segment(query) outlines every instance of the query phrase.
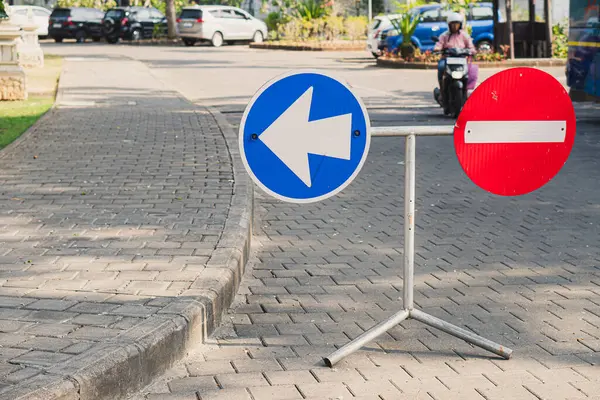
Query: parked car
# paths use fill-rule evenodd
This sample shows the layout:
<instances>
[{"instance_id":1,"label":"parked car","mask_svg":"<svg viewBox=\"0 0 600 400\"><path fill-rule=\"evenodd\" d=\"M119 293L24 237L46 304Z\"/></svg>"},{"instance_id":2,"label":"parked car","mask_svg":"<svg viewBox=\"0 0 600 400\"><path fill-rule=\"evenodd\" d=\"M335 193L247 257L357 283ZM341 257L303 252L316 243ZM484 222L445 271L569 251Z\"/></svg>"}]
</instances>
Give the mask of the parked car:
<instances>
[{"instance_id":1,"label":"parked car","mask_svg":"<svg viewBox=\"0 0 600 400\"><path fill-rule=\"evenodd\" d=\"M102 37L102 23L103 11L92 8L81 8L73 7L71 8L57 8L53 10L49 18L48 31L49 36L57 42L61 42L65 39L74 39L81 44L88 38L92 38L93 41L100 41Z\"/></svg>"},{"instance_id":2,"label":"parked car","mask_svg":"<svg viewBox=\"0 0 600 400\"><path fill-rule=\"evenodd\" d=\"M391 14L393 15L376 16L368 30L367 37L367 50L372 53L375 58L378 58L381 54L381 36L382 32L389 29L393 27L391 20L401 16L397 14Z\"/></svg>"},{"instance_id":3,"label":"parked car","mask_svg":"<svg viewBox=\"0 0 600 400\"><path fill-rule=\"evenodd\" d=\"M204 41L209 42L215 47L220 47L224 42L231 43L238 41L245 41L262 42L267 36L267 27L264 22L252 16L246 12L238 8L227 6L193 6L183 8L177 20L178 26L178 35L187 46L192 46L199 41Z\"/></svg>"},{"instance_id":4,"label":"parked car","mask_svg":"<svg viewBox=\"0 0 600 400\"><path fill-rule=\"evenodd\" d=\"M33 23L37 26L37 33L39 37L48 37L48 28L51 11L45 8L37 6L30 6L20 5L18 6L9 6L12 13L11 17L16 24L21 25L27 24L29 19L29 13L32 14Z\"/></svg>"},{"instance_id":5,"label":"parked car","mask_svg":"<svg viewBox=\"0 0 600 400\"><path fill-rule=\"evenodd\" d=\"M450 11L437 4L418 7L413 11L420 21L411 39L414 46L422 51L432 50L435 44L431 37L435 36L439 36L448 29L446 20L447 16ZM472 4L467 11L467 24L472 27L472 35L473 41L478 50L484 52L491 50L494 38L493 27L493 9L492 3L482 3ZM387 48L390 52L398 47L402 42L402 36L397 33L393 28L383 31L381 49ZM499 16L500 22L502 22L502 16Z\"/></svg>"},{"instance_id":6,"label":"parked car","mask_svg":"<svg viewBox=\"0 0 600 400\"><path fill-rule=\"evenodd\" d=\"M121 39L133 41L152 38L157 31L165 35L167 31L167 23L166 18L157 8L137 7L119 7L108 10L104 16L103 22L104 30L104 34L108 43L116 43Z\"/></svg>"}]
</instances>

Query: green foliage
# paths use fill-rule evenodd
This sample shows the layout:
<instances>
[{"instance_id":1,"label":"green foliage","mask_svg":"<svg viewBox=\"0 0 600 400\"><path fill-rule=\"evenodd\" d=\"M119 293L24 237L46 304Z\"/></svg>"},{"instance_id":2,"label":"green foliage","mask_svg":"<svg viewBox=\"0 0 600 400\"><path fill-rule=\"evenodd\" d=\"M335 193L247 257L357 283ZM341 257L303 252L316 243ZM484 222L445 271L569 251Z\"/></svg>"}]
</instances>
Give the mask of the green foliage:
<instances>
[{"instance_id":1,"label":"green foliage","mask_svg":"<svg viewBox=\"0 0 600 400\"><path fill-rule=\"evenodd\" d=\"M344 25L347 34L351 40L356 40L364 38L367 32L368 26L368 19L363 16L356 16L352 17L349 17L345 20Z\"/></svg>"},{"instance_id":2,"label":"green foliage","mask_svg":"<svg viewBox=\"0 0 600 400\"><path fill-rule=\"evenodd\" d=\"M568 25L564 22L555 24L552 28L553 37L552 46L552 58L567 58L568 52Z\"/></svg>"},{"instance_id":3,"label":"green foliage","mask_svg":"<svg viewBox=\"0 0 600 400\"><path fill-rule=\"evenodd\" d=\"M274 39L279 39L281 33L280 31L283 26L289 22L291 18L286 14L279 12L271 12L266 16L265 22L268 28L269 34L273 36Z\"/></svg>"},{"instance_id":4,"label":"green foliage","mask_svg":"<svg viewBox=\"0 0 600 400\"><path fill-rule=\"evenodd\" d=\"M163 27L159 25L154 25L152 35L153 39L159 39L164 38L166 33L164 27Z\"/></svg>"},{"instance_id":5,"label":"green foliage","mask_svg":"<svg viewBox=\"0 0 600 400\"><path fill-rule=\"evenodd\" d=\"M420 21L420 19L412 13L408 12L404 12L400 18L391 20L392 24L396 30L402 37L402 44L411 44L411 38L415 31Z\"/></svg>"},{"instance_id":6,"label":"green foliage","mask_svg":"<svg viewBox=\"0 0 600 400\"><path fill-rule=\"evenodd\" d=\"M150 5L158 10L162 13L166 15L166 0L150 0ZM182 8L190 5L190 0L173 0L174 2L176 14L180 12ZM134 5L138 5L137 2L141 6L145 4L145 2L141 0L135 0L130 4Z\"/></svg>"},{"instance_id":7,"label":"green foliage","mask_svg":"<svg viewBox=\"0 0 600 400\"><path fill-rule=\"evenodd\" d=\"M7 13L6 12L5 5L3 1L4 0L0 0L0 20L3 19L7 19L8 17Z\"/></svg>"},{"instance_id":8,"label":"green foliage","mask_svg":"<svg viewBox=\"0 0 600 400\"><path fill-rule=\"evenodd\" d=\"M320 2L316 0L305 0L298 3L295 7L296 12L299 17L306 21L310 21L316 19L323 18L329 14L329 8Z\"/></svg>"},{"instance_id":9,"label":"green foliage","mask_svg":"<svg viewBox=\"0 0 600 400\"><path fill-rule=\"evenodd\" d=\"M224 5L236 7L240 7L242 5L243 1L243 0L198 0L193 4L204 5Z\"/></svg>"},{"instance_id":10,"label":"green foliage","mask_svg":"<svg viewBox=\"0 0 600 400\"><path fill-rule=\"evenodd\" d=\"M333 40L339 38L343 34L345 30L344 19L338 16L329 16L324 19L324 34L326 40Z\"/></svg>"},{"instance_id":11,"label":"green foliage","mask_svg":"<svg viewBox=\"0 0 600 400\"><path fill-rule=\"evenodd\" d=\"M116 1L112 0L57 0L57 7L84 7L100 9L105 11L109 9L117 6Z\"/></svg>"}]
</instances>

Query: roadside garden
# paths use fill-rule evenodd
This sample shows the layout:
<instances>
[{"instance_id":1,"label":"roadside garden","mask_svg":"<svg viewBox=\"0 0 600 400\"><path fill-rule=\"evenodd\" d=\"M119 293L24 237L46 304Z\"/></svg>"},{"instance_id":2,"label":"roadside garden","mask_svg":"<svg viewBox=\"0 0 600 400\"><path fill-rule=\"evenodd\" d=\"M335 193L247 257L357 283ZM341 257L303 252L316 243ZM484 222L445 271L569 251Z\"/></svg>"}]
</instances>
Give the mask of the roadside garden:
<instances>
[{"instance_id":1,"label":"roadside garden","mask_svg":"<svg viewBox=\"0 0 600 400\"><path fill-rule=\"evenodd\" d=\"M360 50L364 49L364 41L367 33L368 19L364 16L352 16L335 9L333 2L323 2L316 0L274 0L270 3L265 3L265 6L271 6L278 11L270 12L267 16L266 21L269 31L269 40L260 46L254 45L252 47L279 48Z\"/></svg>"},{"instance_id":2,"label":"roadside garden","mask_svg":"<svg viewBox=\"0 0 600 400\"><path fill-rule=\"evenodd\" d=\"M441 56L430 51L422 52L412 44L411 39L420 21L414 12L414 8L424 4L420 2L415 2L410 5L400 5L398 12L401 16L391 21L394 27L393 35L401 35L401 41L400 45L391 51L385 51L382 57L377 61L380 66L393 66L393 64L436 64ZM562 65L567 56L568 25L566 21L561 21L553 26L552 60L539 61L539 65ZM508 62L510 51L509 46L503 45L496 49L486 52L479 52L474 57L474 61L483 64L489 64L494 67L499 63ZM470 5L476 3L478 0L449 0L448 8L465 16ZM465 28L470 35L473 28L465 22ZM518 60L512 64L519 64Z\"/></svg>"}]
</instances>

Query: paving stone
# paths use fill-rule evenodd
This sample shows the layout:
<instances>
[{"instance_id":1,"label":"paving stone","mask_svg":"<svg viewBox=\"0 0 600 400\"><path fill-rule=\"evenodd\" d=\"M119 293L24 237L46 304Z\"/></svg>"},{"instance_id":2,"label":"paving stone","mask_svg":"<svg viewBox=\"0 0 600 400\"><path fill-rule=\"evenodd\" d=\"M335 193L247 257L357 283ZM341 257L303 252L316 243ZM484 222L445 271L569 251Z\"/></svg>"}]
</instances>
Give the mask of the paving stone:
<instances>
[{"instance_id":1,"label":"paving stone","mask_svg":"<svg viewBox=\"0 0 600 400\"><path fill-rule=\"evenodd\" d=\"M35 337L24 342L18 345L18 347L29 349L33 349L46 351L57 352L68 347L72 344L72 340L63 339L48 337Z\"/></svg>"},{"instance_id":2,"label":"paving stone","mask_svg":"<svg viewBox=\"0 0 600 400\"><path fill-rule=\"evenodd\" d=\"M234 373L235 369L233 368L232 363L228 360L215 360L211 361L207 361L187 363L186 367L191 377L200 376L210 376L219 374Z\"/></svg>"},{"instance_id":3,"label":"paving stone","mask_svg":"<svg viewBox=\"0 0 600 400\"><path fill-rule=\"evenodd\" d=\"M315 377L311 372L307 371L270 371L266 373L267 380L273 385L277 385L292 384L296 385L317 383L318 382Z\"/></svg>"},{"instance_id":4,"label":"paving stone","mask_svg":"<svg viewBox=\"0 0 600 400\"><path fill-rule=\"evenodd\" d=\"M34 367L26 367L22 368L15 366L16 370L8 375L4 376L3 380L8 383L18 383L22 381L33 377L43 372L42 370Z\"/></svg>"},{"instance_id":5,"label":"paving stone","mask_svg":"<svg viewBox=\"0 0 600 400\"><path fill-rule=\"evenodd\" d=\"M172 392L194 392L202 390L213 390L218 388L218 387L213 377L209 376L203 377L190 377L172 380L167 384Z\"/></svg>"},{"instance_id":6,"label":"paving stone","mask_svg":"<svg viewBox=\"0 0 600 400\"><path fill-rule=\"evenodd\" d=\"M222 389L214 391L204 391L200 393L200 400L251 400L251 397L247 389L235 388L233 389Z\"/></svg>"},{"instance_id":7,"label":"paving stone","mask_svg":"<svg viewBox=\"0 0 600 400\"><path fill-rule=\"evenodd\" d=\"M32 351L27 353L13 359L12 362L25 364L30 365L47 366L63 362L69 359L71 356L67 354L56 353L52 352L42 351Z\"/></svg>"},{"instance_id":8,"label":"paving stone","mask_svg":"<svg viewBox=\"0 0 600 400\"><path fill-rule=\"evenodd\" d=\"M302 394L304 396L308 398L312 397L324 399L322 398L351 398L351 394L348 390L346 386L339 382L330 382L326 385L320 383L310 384L298 385L298 388Z\"/></svg>"},{"instance_id":9,"label":"paving stone","mask_svg":"<svg viewBox=\"0 0 600 400\"><path fill-rule=\"evenodd\" d=\"M276 386L265 386L249 387L249 390L252 394L255 400L270 400L275 398L283 400L289 400L304 399L300 393L294 385L278 385Z\"/></svg>"},{"instance_id":10,"label":"paving stone","mask_svg":"<svg viewBox=\"0 0 600 400\"><path fill-rule=\"evenodd\" d=\"M380 396L386 399L400 398L402 396L401 391L388 380L383 380L382 379L364 382L356 381L347 383L348 388L353 395L357 397L373 396L372 397Z\"/></svg>"},{"instance_id":11,"label":"paving stone","mask_svg":"<svg viewBox=\"0 0 600 400\"><path fill-rule=\"evenodd\" d=\"M168 393L153 393L145 396L145 399L150 400L199 400L195 393L189 393L185 394L179 393L174 394Z\"/></svg>"},{"instance_id":12,"label":"paving stone","mask_svg":"<svg viewBox=\"0 0 600 400\"><path fill-rule=\"evenodd\" d=\"M236 374L220 374L215 377L221 387L225 389L230 388L240 388L256 386L267 386L270 384L268 382L261 373L240 373Z\"/></svg>"},{"instance_id":13,"label":"paving stone","mask_svg":"<svg viewBox=\"0 0 600 400\"><path fill-rule=\"evenodd\" d=\"M71 324L63 323L62 324L58 323L54 324L44 323L40 323L28 327L25 331L27 334L39 336L54 337L61 338L66 336L70 333L76 330L80 326Z\"/></svg>"},{"instance_id":14,"label":"paving stone","mask_svg":"<svg viewBox=\"0 0 600 400\"><path fill-rule=\"evenodd\" d=\"M120 330L89 326L85 326L69 334L68 337L71 339L96 340L97 341L108 339L117 336L120 332Z\"/></svg>"},{"instance_id":15,"label":"paving stone","mask_svg":"<svg viewBox=\"0 0 600 400\"><path fill-rule=\"evenodd\" d=\"M236 371L240 373L258 372L275 371L281 371L281 367L277 360L273 359L244 359L242 360L236 360L232 361Z\"/></svg>"}]
</instances>

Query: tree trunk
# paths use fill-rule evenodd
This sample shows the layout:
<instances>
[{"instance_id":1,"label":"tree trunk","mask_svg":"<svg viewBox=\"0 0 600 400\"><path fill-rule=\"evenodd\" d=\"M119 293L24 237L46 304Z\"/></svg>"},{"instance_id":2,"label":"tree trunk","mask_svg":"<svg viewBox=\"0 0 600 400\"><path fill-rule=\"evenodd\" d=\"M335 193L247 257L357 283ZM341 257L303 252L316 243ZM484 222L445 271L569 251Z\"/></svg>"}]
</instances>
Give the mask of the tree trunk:
<instances>
[{"instance_id":1,"label":"tree trunk","mask_svg":"<svg viewBox=\"0 0 600 400\"><path fill-rule=\"evenodd\" d=\"M177 35L176 28L176 17L174 0L166 0L166 14L168 29L168 39L175 39Z\"/></svg>"}]
</instances>

